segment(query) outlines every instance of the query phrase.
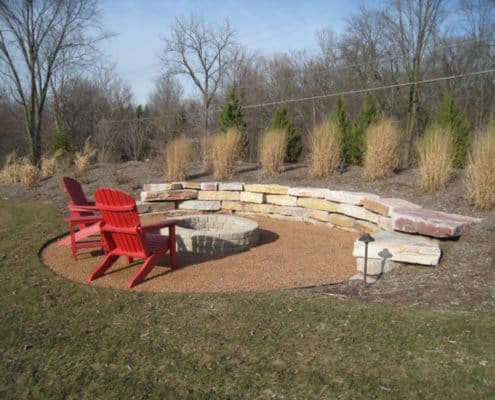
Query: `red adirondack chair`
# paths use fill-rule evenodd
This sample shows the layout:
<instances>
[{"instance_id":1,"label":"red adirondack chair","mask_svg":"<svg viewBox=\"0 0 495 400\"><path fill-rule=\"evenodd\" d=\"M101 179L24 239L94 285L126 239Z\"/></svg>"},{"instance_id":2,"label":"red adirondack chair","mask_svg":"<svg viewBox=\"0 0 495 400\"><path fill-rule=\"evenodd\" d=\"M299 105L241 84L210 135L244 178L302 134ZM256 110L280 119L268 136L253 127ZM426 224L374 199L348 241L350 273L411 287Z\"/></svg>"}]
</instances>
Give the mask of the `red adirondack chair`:
<instances>
[{"instance_id":1,"label":"red adirondack chair","mask_svg":"<svg viewBox=\"0 0 495 400\"><path fill-rule=\"evenodd\" d=\"M87 199L85 195L80 182L73 178L67 177L63 177L62 181L65 191L69 196L71 201L68 205L71 217L64 219L70 224L70 235L58 242L58 244L67 246L71 245L74 258L77 259L77 250L81 248L102 247L104 243L99 239L81 241L99 232L99 223L101 220L94 202ZM73 228L78 227L77 231Z\"/></svg>"},{"instance_id":2,"label":"red adirondack chair","mask_svg":"<svg viewBox=\"0 0 495 400\"><path fill-rule=\"evenodd\" d=\"M176 249L175 230L176 220L169 220L145 226L141 225L135 201L132 197L121 191L108 188L100 188L95 193L96 205L100 212L102 217L100 228L105 242L108 247L108 252L102 261L89 277L89 282L103 275L108 268L121 256L126 256L130 264L134 258L144 260L143 265L128 284L128 289L141 282L166 253L170 253L170 265L171 269L176 269ZM169 235L165 236L155 233L164 227L168 227Z\"/></svg>"}]
</instances>

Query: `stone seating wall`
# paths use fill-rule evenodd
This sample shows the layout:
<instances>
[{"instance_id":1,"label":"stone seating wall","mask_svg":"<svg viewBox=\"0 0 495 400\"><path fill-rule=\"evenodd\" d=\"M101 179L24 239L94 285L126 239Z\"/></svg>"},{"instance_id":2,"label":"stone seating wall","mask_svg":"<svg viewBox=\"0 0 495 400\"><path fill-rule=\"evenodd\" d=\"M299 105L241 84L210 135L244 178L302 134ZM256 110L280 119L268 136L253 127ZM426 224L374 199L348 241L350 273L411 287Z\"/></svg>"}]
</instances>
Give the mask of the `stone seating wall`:
<instances>
[{"instance_id":1,"label":"stone seating wall","mask_svg":"<svg viewBox=\"0 0 495 400\"><path fill-rule=\"evenodd\" d=\"M364 234L369 232L375 240L369 244L368 253L367 273L371 275L380 275L403 263L436 266L439 262L441 255L441 240L456 238L460 236L468 226L479 221L479 219L422 208L421 206L399 198L383 198L375 194L328 189L324 188L294 187L272 184L246 184L239 182L173 182L175 183L144 184L138 208L141 213L156 211L184 210L202 212L228 211L233 213L261 215L298 221L317 223ZM353 251L358 272L362 272L364 263L364 243L356 239Z\"/></svg>"}]
</instances>

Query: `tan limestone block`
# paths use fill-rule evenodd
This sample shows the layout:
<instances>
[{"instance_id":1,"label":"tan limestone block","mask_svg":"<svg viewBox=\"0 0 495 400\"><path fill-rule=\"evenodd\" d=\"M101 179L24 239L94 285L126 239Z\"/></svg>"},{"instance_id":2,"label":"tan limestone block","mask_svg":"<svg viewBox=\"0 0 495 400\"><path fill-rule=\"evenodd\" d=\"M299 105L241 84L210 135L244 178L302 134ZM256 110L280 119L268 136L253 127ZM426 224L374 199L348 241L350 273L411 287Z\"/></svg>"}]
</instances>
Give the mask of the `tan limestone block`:
<instances>
[{"instance_id":1,"label":"tan limestone block","mask_svg":"<svg viewBox=\"0 0 495 400\"><path fill-rule=\"evenodd\" d=\"M256 203L261 204L265 202L265 194L263 193L248 192L250 191L246 192L241 192L240 195L240 201L252 203Z\"/></svg>"},{"instance_id":2,"label":"tan limestone block","mask_svg":"<svg viewBox=\"0 0 495 400\"><path fill-rule=\"evenodd\" d=\"M283 206L296 206L297 204L297 198L293 196L285 195L279 195L267 194L266 197L266 203L271 204L273 204Z\"/></svg>"},{"instance_id":3,"label":"tan limestone block","mask_svg":"<svg viewBox=\"0 0 495 400\"><path fill-rule=\"evenodd\" d=\"M273 184L245 184L243 189L247 192L253 192L273 194L277 194L284 195L288 194L289 187L281 185Z\"/></svg>"},{"instance_id":4,"label":"tan limestone block","mask_svg":"<svg viewBox=\"0 0 495 400\"><path fill-rule=\"evenodd\" d=\"M342 227L353 228L356 220L355 219L339 214L333 213L328 215L328 222L329 222L337 226Z\"/></svg>"},{"instance_id":5,"label":"tan limestone block","mask_svg":"<svg viewBox=\"0 0 495 400\"><path fill-rule=\"evenodd\" d=\"M332 212L336 212L338 210L339 204L334 202L323 199L311 198L298 198L297 203L298 207L304 207L309 209L313 209Z\"/></svg>"},{"instance_id":6,"label":"tan limestone block","mask_svg":"<svg viewBox=\"0 0 495 400\"><path fill-rule=\"evenodd\" d=\"M231 201L238 201L240 197L240 193L235 191L208 191L202 190L198 192L198 200L211 200L224 201L222 200Z\"/></svg>"}]
</instances>

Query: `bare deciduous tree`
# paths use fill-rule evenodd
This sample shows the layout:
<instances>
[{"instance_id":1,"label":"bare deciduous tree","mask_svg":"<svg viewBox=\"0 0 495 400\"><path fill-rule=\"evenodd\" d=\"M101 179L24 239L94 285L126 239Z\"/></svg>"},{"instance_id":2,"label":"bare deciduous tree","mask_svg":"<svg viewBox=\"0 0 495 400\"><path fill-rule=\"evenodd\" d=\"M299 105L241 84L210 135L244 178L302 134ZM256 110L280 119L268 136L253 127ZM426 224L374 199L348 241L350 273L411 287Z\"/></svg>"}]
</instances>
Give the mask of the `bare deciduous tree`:
<instances>
[{"instance_id":1,"label":"bare deciduous tree","mask_svg":"<svg viewBox=\"0 0 495 400\"><path fill-rule=\"evenodd\" d=\"M16 101L23 107L27 133L30 142L33 161L37 163L40 159L42 150L41 146L42 120L51 78L63 67L82 61L93 52L95 43L104 37L99 31L97 0L52 0L24 1L6 0L0 2L0 59L7 67L0 72L7 80ZM93 36L88 33L92 30Z\"/></svg>"},{"instance_id":2,"label":"bare deciduous tree","mask_svg":"<svg viewBox=\"0 0 495 400\"><path fill-rule=\"evenodd\" d=\"M203 132L205 138L208 134L208 114L211 103L228 67L230 56L230 51L235 44L235 31L227 21L217 26L206 26L203 20L192 18L177 18L169 36L165 41L166 45L163 59L169 75L175 75L183 74L189 76L202 95L203 107Z\"/></svg>"},{"instance_id":3,"label":"bare deciduous tree","mask_svg":"<svg viewBox=\"0 0 495 400\"><path fill-rule=\"evenodd\" d=\"M388 37L390 42L400 56L405 74L410 82L419 81L422 76L422 65L425 54L432 38L436 35L445 15L443 6L446 0L392 0L390 9L385 14ZM415 138L417 118L417 114L420 107L420 91L418 85L414 84L409 87L407 118L406 144L411 148ZM404 154L410 154L407 150Z\"/></svg>"}]
</instances>

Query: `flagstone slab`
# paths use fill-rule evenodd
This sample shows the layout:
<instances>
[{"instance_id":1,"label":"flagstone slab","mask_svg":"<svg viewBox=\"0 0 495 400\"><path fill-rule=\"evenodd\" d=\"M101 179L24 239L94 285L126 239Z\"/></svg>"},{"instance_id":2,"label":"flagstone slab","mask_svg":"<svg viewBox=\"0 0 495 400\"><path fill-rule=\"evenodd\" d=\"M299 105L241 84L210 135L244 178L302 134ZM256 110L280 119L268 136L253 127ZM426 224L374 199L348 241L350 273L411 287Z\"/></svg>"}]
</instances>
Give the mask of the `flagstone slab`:
<instances>
[{"instance_id":1,"label":"flagstone slab","mask_svg":"<svg viewBox=\"0 0 495 400\"><path fill-rule=\"evenodd\" d=\"M363 206L367 209L383 216L387 217L391 215L392 211L398 208L410 208L417 209L421 208L421 206L399 198L378 198L366 197L363 202Z\"/></svg>"},{"instance_id":2,"label":"flagstone slab","mask_svg":"<svg viewBox=\"0 0 495 400\"><path fill-rule=\"evenodd\" d=\"M383 259L378 259L368 258L366 271L367 275L378 275L389 272L401 265L399 263L382 258ZM356 257L356 263L357 271L359 272L364 273L364 258Z\"/></svg>"},{"instance_id":3,"label":"flagstone slab","mask_svg":"<svg viewBox=\"0 0 495 400\"><path fill-rule=\"evenodd\" d=\"M178 208L182 210L188 210L209 211L219 211L221 208L221 202L214 200L188 200L180 203Z\"/></svg>"},{"instance_id":4,"label":"flagstone slab","mask_svg":"<svg viewBox=\"0 0 495 400\"><path fill-rule=\"evenodd\" d=\"M281 185L273 184L245 184L243 189L247 192L255 192L271 194L279 194L284 195L288 194L288 191L289 187Z\"/></svg>"},{"instance_id":5,"label":"flagstone slab","mask_svg":"<svg viewBox=\"0 0 495 400\"><path fill-rule=\"evenodd\" d=\"M327 221L337 226L341 227L354 228L355 219L339 214L335 213L334 213L328 214Z\"/></svg>"},{"instance_id":6,"label":"flagstone slab","mask_svg":"<svg viewBox=\"0 0 495 400\"><path fill-rule=\"evenodd\" d=\"M255 203L261 204L265 202L265 195L264 193L246 192L240 192L240 201L244 202Z\"/></svg>"},{"instance_id":7,"label":"flagstone slab","mask_svg":"<svg viewBox=\"0 0 495 400\"><path fill-rule=\"evenodd\" d=\"M201 188L201 182L187 181L183 182L182 181L183 188L186 189L193 189L200 190Z\"/></svg>"},{"instance_id":8,"label":"flagstone slab","mask_svg":"<svg viewBox=\"0 0 495 400\"><path fill-rule=\"evenodd\" d=\"M329 213L328 211L324 211L312 209L313 210L309 210L309 212L308 216L318 221L324 222L328 222Z\"/></svg>"},{"instance_id":9,"label":"flagstone slab","mask_svg":"<svg viewBox=\"0 0 495 400\"><path fill-rule=\"evenodd\" d=\"M296 206L297 204L297 197L286 195L279 195L267 194L266 197L266 203L284 206Z\"/></svg>"},{"instance_id":10,"label":"flagstone slab","mask_svg":"<svg viewBox=\"0 0 495 400\"><path fill-rule=\"evenodd\" d=\"M325 198L325 195L328 190L328 189L321 188L301 187L290 187L288 190L288 194L292 196L301 197L321 198Z\"/></svg>"},{"instance_id":11,"label":"flagstone slab","mask_svg":"<svg viewBox=\"0 0 495 400\"><path fill-rule=\"evenodd\" d=\"M396 232L382 231L372 235L375 240L368 245L368 257L376 259L385 259L393 261L415 264L436 266L438 264L441 254L441 250L438 242L429 238L418 236L404 234ZM358 240L354 243L353 256L364 258L365 247L365 243Z\"/></svg>"},{"instance_id":12,"label":"flagstone slab","mask_svg":"<svg viewBox=\"0 0 495 400\"><path fill-rule=\"evenodd\" d=\"M323 199L314 198L308 197L301 197L297 199L297 205L304 208L320 210L324 211L335 212L338 210L339 204L334 202Z\"/></svg>"},{"instance_id":13,"label":"flagstone slab","mask_svg":"<svg viewBox=\"0 0 495 400\"><path fill-rule=\"evenodd\" d=\"M364 208L365 207L355 205L342 203L338 207L337 212L358 219L364 220L375 223L378 223L378 215Z\"/></svg>"},{"instance_id":14,"label":"flagstone slab","mask_svg":"<svg viewBox=\"0 0 495 400\"><path fill-rule=\"evenodd\" d=\"M195 199L197 198L198 193L196 190L186 189L179 190L169 190L147 191L141 191L140 196L142 202L159 201L175 201Z\"/></svg>"},{"instance_id":15,"label":"flagstone slab","mask_svg":"<svg viewBox=\"0 0 495 400\"><path fill-rule=\"evenodd\" d=\"M356 205L362 205L366 198L374 198L378 199L380 197L374 194L362 192L355 192L336 190L327 190L325 194L325 199L335 202Z\"/></svg>"},{"instance_id":16,"label":"flagstone slab","mask_svg":"<svg viewBox=\"0 0 495 400\"><path fill-rule=\"evenodd\" d=\"M200 184L200 188L201 190L210 191L214 191L218 190L218 182L201 182Z\"/></svg>"},{"instance_id":17,"label":"flagstone slab","mask_svg":"<svg viewBox=\"0 0 495 400\"><path fill-rule=\"evenodd\" d=\"M223 200L238 201L240 198L240 192L234 191L212 191L202 190L198 192L198 200L217 200L221 201Z\"/></svg>"},{"instance_id":18,"label":"flagstone slab","mask_svg":"<svg viewBox=\"0 0 495 400\"><path fill-rule=\"evenodd\" d=\"M173 190L182 189L183 187L182 183L178 182L175 182L171 183L158 183L144 184L143 187L143 191L156 191L169 190Z\"/></svg>"},{"instance_id":19,"label":"flagstone slab","mask_svg":"<svg viewBox=\"0 0 495 400\"><path fill-rule=\"evenodd\" d=\"M362 233L366 233L373 234L381 231L381 228L377 225L368 221L362 220L354 220L354 224L353 228L357 231Z\"/></svg>"},{"instance_id":20,"label":"flagstone slab","mask_svg":"<svg viewBox=\"0 0 495 400\"><path fill-rule=\"evenodd\" d=\"M448 238L460 236L468 226L469 226L482 220L465 216L427 209L400 208L394 210L391 215L392 228L400 232L416 233L422 235L440 238Z\"/></svg>"},{"instance_id":21,"label":"flagstone slab","mask_svg":"<svg viewBox=\"0 0 495 400\"><path fill-rule=\"evenodd\" d=\"M220 182L218 186L218 190L221 191L243 191L244 189L244 183L242 182Z\"/></svg>"}]
</instances>

